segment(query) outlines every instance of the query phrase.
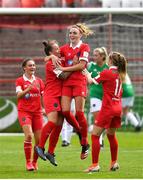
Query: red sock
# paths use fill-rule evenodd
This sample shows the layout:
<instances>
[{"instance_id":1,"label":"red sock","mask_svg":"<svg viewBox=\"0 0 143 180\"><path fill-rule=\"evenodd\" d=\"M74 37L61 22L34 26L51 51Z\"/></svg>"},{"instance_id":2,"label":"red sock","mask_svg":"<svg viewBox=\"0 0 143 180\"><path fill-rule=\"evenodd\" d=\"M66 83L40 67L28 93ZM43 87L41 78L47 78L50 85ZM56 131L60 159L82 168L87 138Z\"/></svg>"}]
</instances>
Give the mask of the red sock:
<instances>
[{"instance_id":1,"label":"red sock","mask_svg":"<svg viewBox=\"0 0 143 180\"><path fill-rule=\"evenodd\" d=\"M50 154L54 154L55 149L59 138L62 127L62 125L57 125L56 128L54 128L49 138L49 146L48 151Z\"/></svg>"},{"instance_id":2,"label":"red sock","mask_svg":"<svg viewBox=\"0 0 143 180\"><path fill-rule=\"evenodd\" d=\"M25 154L26 162L30 162L31 161L32 147L32 142L28 141L24 141L24 150Z\"/></svg>"},{"instance_id":3,"label":"red sock","mask_svg":"<svg viewBox=\"0 0 143 180\"><path fill-rule=\"evenodd\" d=\"M67 122L75 128L77 132L80 132L80 127L78 122L71 112L69 111L66 111L62 112L64 117L66 118Z\"/></svg>"},{"instance_id":4,"label":"red sock","mask_svg":"<svg viewBox=\"0 0 143 180\"><path fill-rule=\"evenodd\" d=\"M82 128L80 130L82 138L81 139L81 145L87 145L88 143L87 137L88 129L87 121L85 117L84 112L78 111L76 113L76 117L80 127Z\"/></svg>"},{"instance_id":5,"label":"red sock","mask_svg":"<svg viewBox=\"0 0 143 180\"><path fill-rule=\"evenodd\" d=\"M42 148L44 148L46 141L48 138L53 129L56 127L56 124L53 122L49 120L48 121L44 127L42 128L41 137L39 143L39 145L38 146Z\"/></svg>"},{"instance_id":6,"label":"red sock","mask_svg":"<svg viewBox=\"0 0 143 180\"><path fill-rule=\"evenodd\" d=\"M35 150L35 146L34 145L33 154L33 162L36 163L38 158L38 156Z\"/></svg>"},{"instance_id":7,"label":"red sock","mask_svg":"<svg viewBox=\"0 0 143 180\"><path fill-rule=\"evenodd\" d=\"M110 145L111 158L112 162L115 161L117 161L118 149L118 141L115 135L116 134L112 135L107 134L107 135Z\"/></svg>"},{"instance_id":8,"label":"red sock","mask_svg":"<svg viewBox=\"0 0 143 180\"><path fill-rule=\"evenodd\" d=\"M99 158L100 149L99 136L93 135L91 135L92 145L92 162L93 164L96 163L98 164Z\"/></svg>"}]
</instances>

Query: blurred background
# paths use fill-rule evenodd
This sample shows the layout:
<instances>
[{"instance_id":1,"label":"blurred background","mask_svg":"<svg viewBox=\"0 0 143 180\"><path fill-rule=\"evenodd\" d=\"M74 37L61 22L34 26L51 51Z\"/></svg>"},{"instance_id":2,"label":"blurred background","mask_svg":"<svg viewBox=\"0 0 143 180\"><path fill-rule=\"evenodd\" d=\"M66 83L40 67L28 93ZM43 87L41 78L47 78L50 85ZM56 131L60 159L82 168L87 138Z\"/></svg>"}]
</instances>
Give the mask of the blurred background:
<instances>
[{"instance_id":1,"label":"blurred background","mask_svg":"<svg viewBox=\"0 0 143 180\"><path fill-rule=\"evenodd\" d=\"M139 7L143 7L143 0L0 0L1 7L72 7L70 8L79 7L94 7L101 8L99 7L116 8L116 7L125 8L129 7L132 8Z\"/></svg>"},{"instance_id":2,"label":"blurred background","mask_svg":"<svg viewBox=\"0 0 143 180\"><path fill-rule=\"evenodd\" d=\"M24 58L31 57L36 61L37 67L37 75L41 77L44 81L45 77L43 57L45 56L43 51L42 40L55 39L62 45L67 42L66 31L68 26L78 22L85 23L96 33L85 41L89 44L91 48L90 61L92 61L92 52L94 48L103 46L107 48L108 52L112 51L118 51L123 53L128 58L128 72L134 86L135 92L135 102L133 110L138 116L138 118L142 119L143 113L142 109L143 99L143 40L143 13L113 13L112 8L120 8L128 7L132 8L137 7L143 8L143 0L135 0L137 1L129 0L89 0L46 0L1 0L0 2L1 8L6 7L53 7L53 13L37 15L27 14L9 15L11 14L0 14L0 132L21 132L17 119L16 97L15 90L15 79L22 75L21 62ZM98 14L94 13L75 13L67 14L64 12L59 14L54 12L54 7L88 7L86 12L91 7L100 8L102 7L111 8L111 12L109 13L102 13ZM87 99L85 112L87 117L89 116L89 100ZM88 118L89 122L92 121Z\"/></svg>"}]
</instances>

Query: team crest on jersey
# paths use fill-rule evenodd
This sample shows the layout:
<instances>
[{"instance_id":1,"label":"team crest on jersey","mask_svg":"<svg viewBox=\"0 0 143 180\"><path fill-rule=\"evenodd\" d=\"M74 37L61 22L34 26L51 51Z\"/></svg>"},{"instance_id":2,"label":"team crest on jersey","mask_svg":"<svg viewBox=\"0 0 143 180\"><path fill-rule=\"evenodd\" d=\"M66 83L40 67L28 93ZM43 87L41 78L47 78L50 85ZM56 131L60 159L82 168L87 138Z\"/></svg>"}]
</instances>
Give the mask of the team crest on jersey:
<instances>
[{"instance_id":1,"label":"team crest on jersey","mask_svg":"<svg viewBox=\"0 0 143 180\"><path fill-rule=\"evenodd\" d=\"M29 99L30 98L30 94L28 92L24 97L26 98L24 99Z\"/></svg>"},{"instance_id":2,"label":"team crest on jersey","mask_svg":"<svg viewBox=\"0 0 143 180\"><path fill-rule=\"evenodd\" d=\"M85 51L84 53L83 51L83 56L87 58L88 58L89 53Z\"/></svg>"},{"instance_id":3,"label":"team crest on jersey","mask_svg":"<svg viewBox=\"0 0 143 180\"><path fill-rule=\"evenodd\" d=\"M69 66L73 64L73 62L70 58L67 62L67 63Z\"/></svg>"}]
</instances>

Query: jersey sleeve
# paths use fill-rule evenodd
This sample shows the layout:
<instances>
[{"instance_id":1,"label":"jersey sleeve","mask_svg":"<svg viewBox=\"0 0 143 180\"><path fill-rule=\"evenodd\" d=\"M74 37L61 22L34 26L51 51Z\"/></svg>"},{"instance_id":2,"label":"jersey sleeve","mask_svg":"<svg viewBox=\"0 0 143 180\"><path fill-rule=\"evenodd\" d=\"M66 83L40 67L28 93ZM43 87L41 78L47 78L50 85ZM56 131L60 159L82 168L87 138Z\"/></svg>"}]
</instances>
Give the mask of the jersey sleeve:
<instances>
[{"instance_id":1,"label":"jersey sleeve","mask_svg":"<svg viewBox=\"0 0 143 180\"><path fill-rule=\"evenodd\" d=\"M87 62L88 62L89 56L90 48L88 44L83 44L81 47L79 59L79 61L83 60Z\"/></svg>"},{"instance_id":2,"label":"jersey sleeve","mask_svg":"<svg viewBox=\"0 0 143 180\"><path fill-rule=\"evenodd\" d=\"M98 75L94 78L97 83L100 84L102 82L106 81L108 78L109 73L107 71L109 70L105 70L103 71Z\"/></svg>"},{"instance_id":3,"label":"jersey sleeve","mask_svg":"<svg viewBox=\"0 0 143 180\"><path fill-rule=\"evenodd\" d=\"M16 93L21 92L22 92L22 82L20 78L19 78L18 79L17 78L15 83L16 89Z\"/></svg>"},{"instance_id":4,"label":"jersey sleeve","mask_svg":"<svg viewBox=\"0 0 143 180\"><path fill-rule=\"evenodd\" d=\"M64 46L62 46L60 47L60 51L61 57L64 57L65 54L64 53L66 46L65 44Z\"/></svg>"},{"instance_id":5,"label":"jersey sleeve","mask_svg":"<svg viewBox=\"0 0 143 180\"><path fill-rule=\"evenodd\" d=\"M87 66L87 70L90 72L92 72L92 68L93 62L89 62Z\"/></svg>"},{"instance_id":6,"label":"jersey sleeve","mask_svg":"<svg viewBox=\"0 0 143 180\"><path fill-rule=\"evenodd\" d=\"M53 61L51 59L47 62L46 67L46 71L53 71L54 69L54 65L53 67L51 62Z\"/></svg>"},{"instance_id":7,"label":"jersey sleeve","mask_svg":"<svg viewBox=\"0 0 143 180\"><path fill-rule=\"evenodd\" d=\"M45 85L42 79L39 79L40 86L40 90L41 96L43 94Z\"/></svg>"}]
</instances>

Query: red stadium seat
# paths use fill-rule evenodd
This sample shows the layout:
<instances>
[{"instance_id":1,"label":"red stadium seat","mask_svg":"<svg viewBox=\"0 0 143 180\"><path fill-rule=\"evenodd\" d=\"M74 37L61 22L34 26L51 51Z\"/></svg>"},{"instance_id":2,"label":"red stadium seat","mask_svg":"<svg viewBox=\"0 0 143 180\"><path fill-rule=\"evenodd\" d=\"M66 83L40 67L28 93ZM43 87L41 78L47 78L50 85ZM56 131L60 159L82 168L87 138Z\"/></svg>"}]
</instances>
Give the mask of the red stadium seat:
<instances>
[{"instance_id":1,"label":"red stadium seat","mask_svg":"<svg viewBox=\"0 0 143 180\"><path fill-rule=\"evenodd\" d=\"M30 8L39 7L43 6L44 2L44 0L21 0L21 6L24 8Z\"/></svg>"}]
</instances>

